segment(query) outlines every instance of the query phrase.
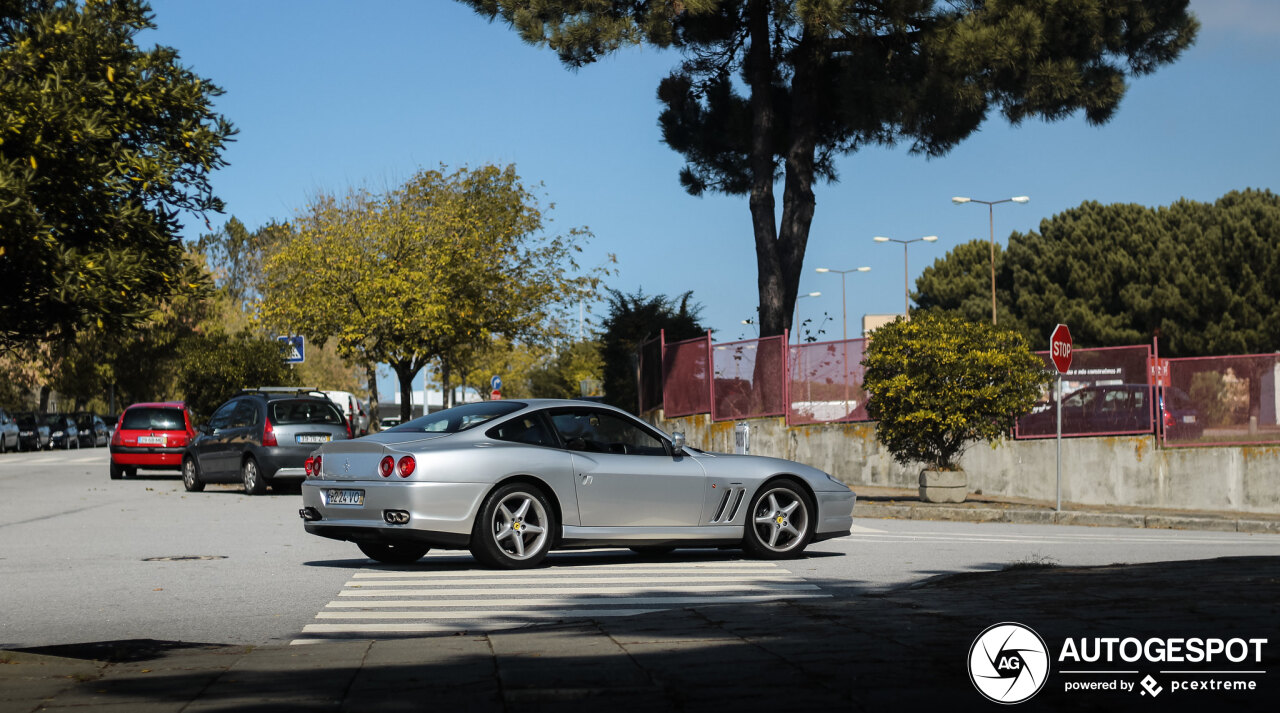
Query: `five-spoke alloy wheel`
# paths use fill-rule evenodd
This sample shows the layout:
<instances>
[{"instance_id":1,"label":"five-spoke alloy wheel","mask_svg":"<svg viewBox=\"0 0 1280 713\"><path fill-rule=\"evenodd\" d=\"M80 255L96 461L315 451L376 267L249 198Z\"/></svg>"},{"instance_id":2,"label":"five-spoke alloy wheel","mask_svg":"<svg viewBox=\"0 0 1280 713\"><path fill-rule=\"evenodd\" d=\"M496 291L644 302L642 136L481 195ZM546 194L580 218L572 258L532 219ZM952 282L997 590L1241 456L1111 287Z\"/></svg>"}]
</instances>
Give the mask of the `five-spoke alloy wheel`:
<instances>
[{"instance_id":1,"label":"five-spoke alloy wheel","mask_svg":"<svg viewBox=\"0 0 1280 713\"><path fill-rule=\"evenodd\" d=\"M753 497L743 544L744 551L750 556L767 559L797 558L812 539L815 526L813 520L816 510L807 492L795 481L788 479L778 479L767 484Z\"/></svg>"},{"instance_id":2,"label":"five-spoke alloy wheel","mask_svg":"<svg viewBox=\"0 0 1280 713\"><path fill-rule=\"evenodd\" d=\"M553 541L555 530L554 512L546 496L541 489L526 483L511 483L495 489L486 499L474 524L471 540L471 552L478 561L490 566L506 569L532 568L540 564L547 554Z\"/></svg>"}]
</instances>

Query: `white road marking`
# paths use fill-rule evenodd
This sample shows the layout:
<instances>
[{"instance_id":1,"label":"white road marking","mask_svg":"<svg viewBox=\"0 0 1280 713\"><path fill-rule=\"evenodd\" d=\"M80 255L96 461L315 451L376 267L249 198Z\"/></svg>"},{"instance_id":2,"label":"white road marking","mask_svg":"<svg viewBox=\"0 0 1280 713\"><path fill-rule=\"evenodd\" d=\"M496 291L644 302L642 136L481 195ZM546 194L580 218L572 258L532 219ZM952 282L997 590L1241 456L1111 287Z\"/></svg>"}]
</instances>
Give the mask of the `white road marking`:
<instances>
[{"instance_id":1,"label":"white road marking","mask_svg":"<svg viewBox=\"0 0 1280 713\"><path fill-rule=\"evenodd\" d=\"M520 581L520 587L571 584L618 584L636 581L636 577L614 577L604 576L588 577L566 576L523 577ZM652 586L657 582L742 582L743 576L686 576L678 574L669 576L650 576L645 579L646 584ZM424 585L423 580L388 580L366 581L353 580L345 583L344 587L357 588L368 586L393 587L409 586L418 588ZM494 578L466 580L464 583L469 586L479 586L486 585L498 587L511 585L515 579ZM761 582L793 582L802 581L792 576L751 576L752 581Z\"/></svg>"},{"instance_id":2,"label":"white road marking","mask_svg":"<svg viewBox=\"0 0 1280 713\"><path fill-rule=\"evenodd\" d=\"M700 604L723 604L832 596L774 563L749 561L591 564L574 564L563 559L546 568L498 573L488 570L460 569L472 564L454 554L459 570L389 571L374 565L353 574L333 601L329 602L291 644L463 631L472 632L501 630L528 624L569 618L628 616ZM425 557L422 564L440 566Z\"/></svg>"},{"instance_id":3,"label":"white road marking","mask_svg":"<svg viewBox=\"0 0 1280 713\"><path fill-rule=\"evenodd\" d=\"M557 596L542 597L532 595L505 599L421 599L332 601L325 608L357 608L366 609L389 608L459 608L480 609L497 606L502 607L524 606L537 607L566 607L582 603L580 598ZM673 605L747 603L778 599L778 594L767 594L698 596L681 596L677 595L638 597L619 596L599 597L596 602L618 605ZM788 598L828 598L833 595L828 594L788 590Z\"/></svg>"},{"instance_id":4,"label":"white road marking","mask_svg":"<svg viewBox=\"0 0 1280 713\"><path fill-rule=\"evenodd\" d=\"M625 595L660 592L673 592L760 591L778 591L783 592L813 590L819 589L816 585L806 584L778 584L766 586L747 583L737 584L703 585L668 585L657 587L646 583L642 586L624 587L559 587L540 590L553 593L580 594L602 594ZM402 589L380 590L345 590L339 593L339 597L409 596L413 595L428 596L453 595L462 596L476 596L491 595L496 592L491 587L482 589L429 589L407 590ZM521 594L528 594L529 590L521 589Z\"/></svg>"}]
</instances>

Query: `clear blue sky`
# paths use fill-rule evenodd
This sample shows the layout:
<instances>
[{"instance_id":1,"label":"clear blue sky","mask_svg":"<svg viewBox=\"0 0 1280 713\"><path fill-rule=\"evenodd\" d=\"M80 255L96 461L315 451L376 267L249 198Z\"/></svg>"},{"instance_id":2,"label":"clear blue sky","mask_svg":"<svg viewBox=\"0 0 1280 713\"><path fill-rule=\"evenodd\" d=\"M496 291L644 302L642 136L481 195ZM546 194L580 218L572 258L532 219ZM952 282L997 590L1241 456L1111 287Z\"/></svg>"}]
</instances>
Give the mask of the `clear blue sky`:
<instances>
[{"instance_id":1,"label":"clear blue sky","mask_svg":"<svg viewBox=\"0 0 1280 713\"><path fill-rule=\"evenodd\" d=\"M492 24L450 0L270 0L152 0L158 29L140 40L176 47L184 64L226 89L217 106L241 130L213 184L231 213L253 228L274 219L290 219L316 192L394 186L422 167L514 163L527 183L543 182L558 230L587 225L596 235L584 263L602 264L608 252L618 255L615 289L674 295L692 289L718 342L755 334L739 321L756 313L756 271L749 215L744 197L689 197L677 183L682 158L659 141L657 86L679 57L647 48L630 49L578 72L566 70L551 51L526 45L506 25ZM1192 0L1203 26L1198 43L1175 64L1133 82L1115 118L1103 127L1089 127L1080 116L1054 123L1029 122L1015 129L995 115L971 138L944 158L929 160L898 150L869 149L839 161L840 182L820 187L800 292L821 291L822 297L801 300L802 319L828 313L827 337L840 337L840 277L813 271L869 265L872 271L847 278L850 337L864 314L901 312L903 295L902 248L872 242L875 234L907 239L936 233L940 241L910 246L910 278L957 243L988 236L986 206L953 206L949 197L963 195L989 200L1028 194L1031 203L996 206L996 240L1038 227L1040 221L1087 200L1164 205L1184 197L1208 202L1235 188L1278 188L1280 95L1280 3L1273 0ZM188 219L188 238L207 231L202 222ZM395 384L390 377L379 385L385 395Z\"/></svg>"}]
</instances>

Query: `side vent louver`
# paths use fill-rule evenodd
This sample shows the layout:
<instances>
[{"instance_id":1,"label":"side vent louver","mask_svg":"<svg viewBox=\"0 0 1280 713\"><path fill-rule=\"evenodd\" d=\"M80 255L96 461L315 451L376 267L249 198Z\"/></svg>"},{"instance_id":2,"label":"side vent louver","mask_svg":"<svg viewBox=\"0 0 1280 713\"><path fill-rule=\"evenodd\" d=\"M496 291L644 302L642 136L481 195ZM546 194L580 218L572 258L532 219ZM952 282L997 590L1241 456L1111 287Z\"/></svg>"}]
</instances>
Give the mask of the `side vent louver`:
<instances>
[{"instance_id":1,"label":"side vent louver","mask_svg":"<svg viewBox=\"0 0 1280 713\"><path fill-rule=\"evenodd\" d=\"M727 489L724 494L719 504L711 521L714 522L718 522L725 509L726 506L732 493L731 490Z\"/></svg>"},{"instance_id":2,"label":"side vent louver","mask_svg":"<svg viewBox=\"0 0 1280 713\"><path fill-rule=\"evenodd\" d=\"M731 484L725 492L710 522L715 523L729 523L733 521L739 510L745 495L745 489L739 484Z\"/></svg>"}]
</instances>

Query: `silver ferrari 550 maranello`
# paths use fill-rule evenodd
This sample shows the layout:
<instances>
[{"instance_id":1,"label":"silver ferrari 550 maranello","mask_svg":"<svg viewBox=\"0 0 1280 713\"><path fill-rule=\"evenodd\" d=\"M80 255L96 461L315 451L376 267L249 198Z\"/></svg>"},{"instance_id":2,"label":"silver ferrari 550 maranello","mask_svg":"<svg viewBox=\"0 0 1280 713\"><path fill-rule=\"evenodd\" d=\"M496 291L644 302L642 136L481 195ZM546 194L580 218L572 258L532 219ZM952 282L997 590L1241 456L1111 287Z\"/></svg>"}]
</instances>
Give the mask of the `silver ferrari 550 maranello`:
<instances>
[{"instance_id":1,"label":"silver ferrari 550 maranello","mask_svg":"<svg viewBox=\"0 0 1280 713\"><path fill-rule=\"evenodd\" d=\"M307 464L301 513L308 533L355 543L364 554L381 562L409 564L433 548L467 549L483 564L501 568L537 567L551 549L618 546L654 555L682 547L740 547L753 557L778 559L796 557L812 542L849 534L855 496L848 487L818 469L782 459L703 452L685 444L681 433L671 437L617 408L578 401L533 399L471 403L431 414L364 438L330 443L317 449Z\"/></svg>"}]
</instances>

